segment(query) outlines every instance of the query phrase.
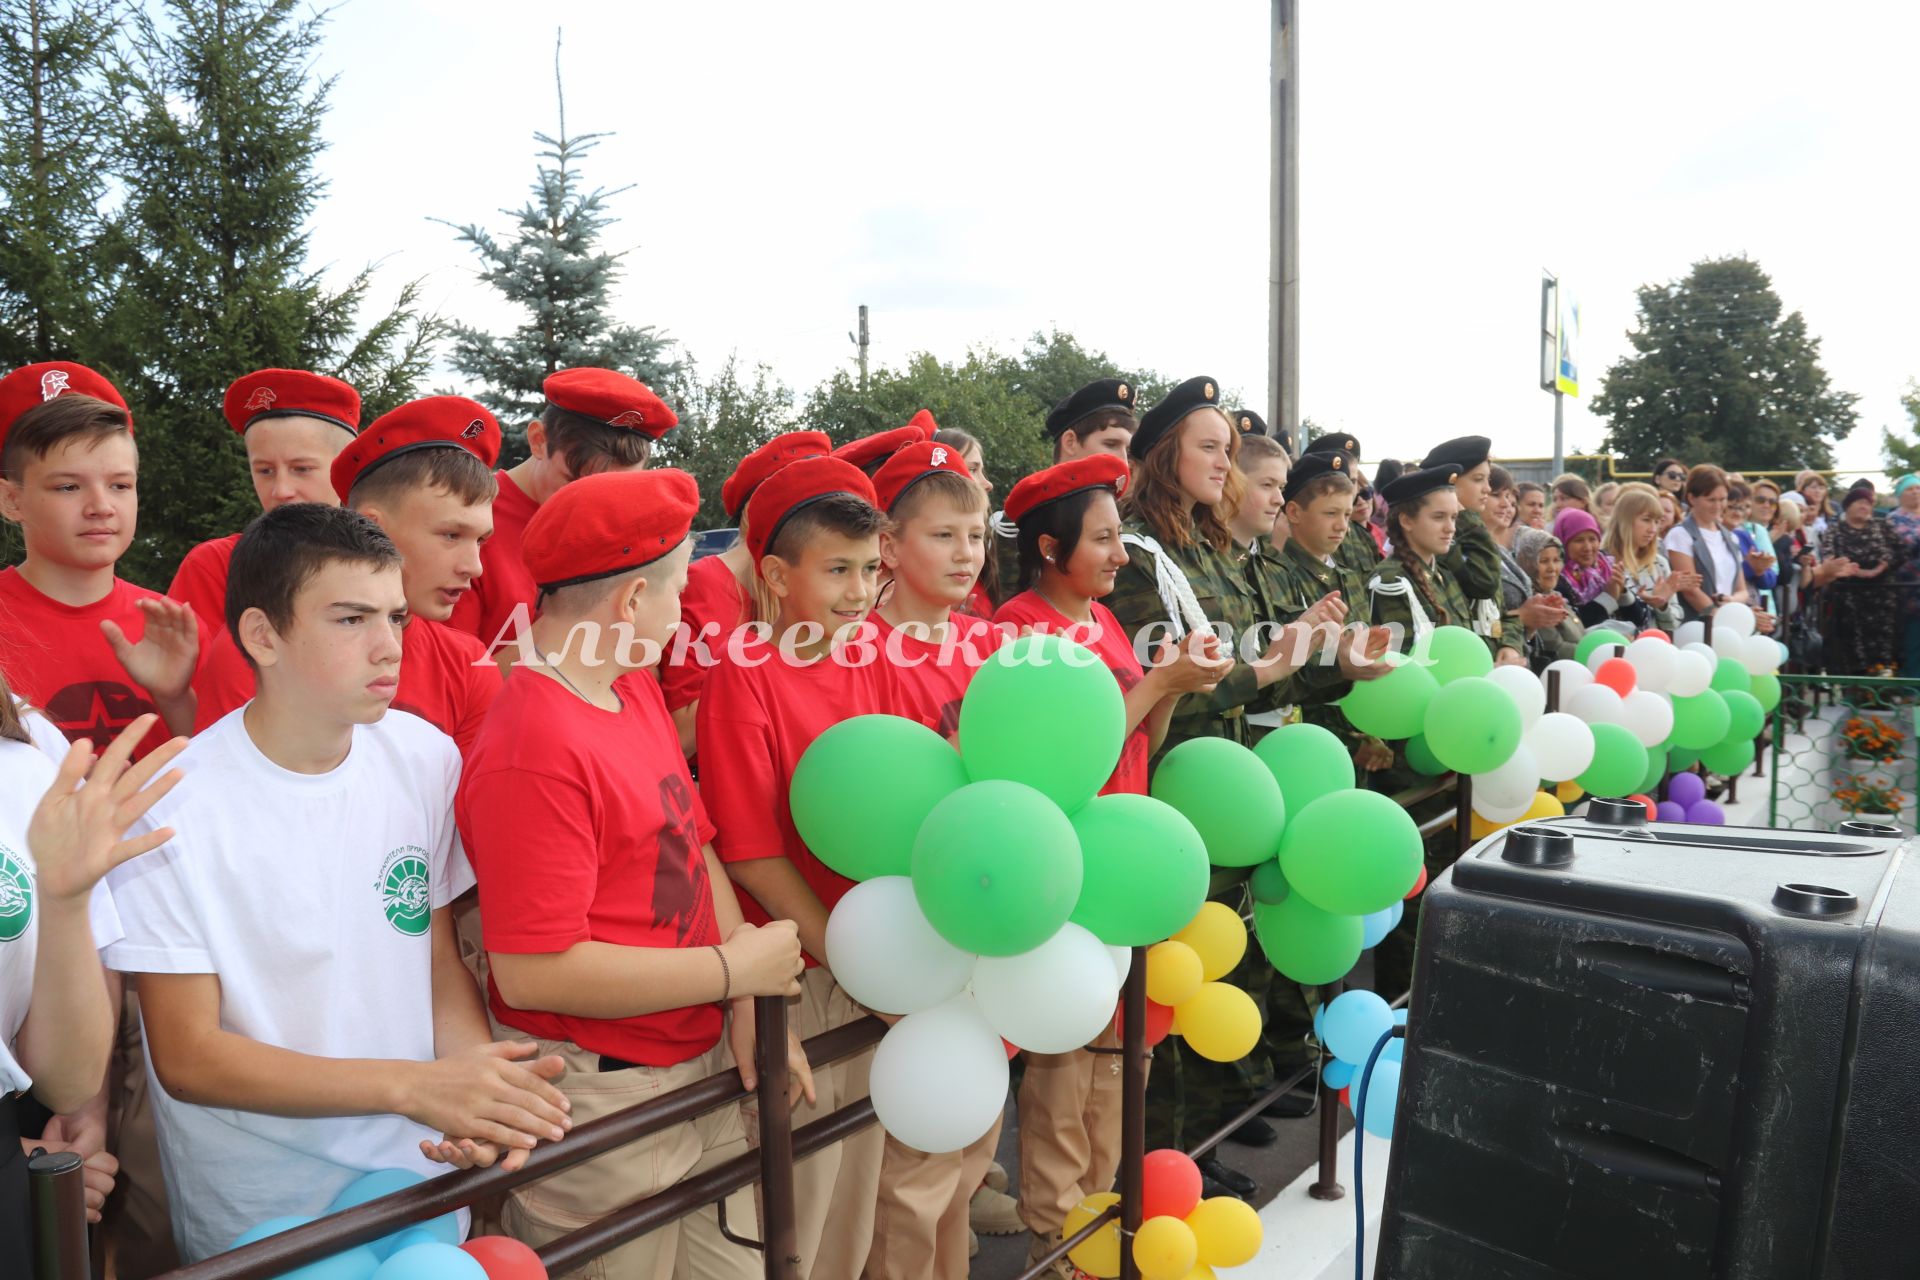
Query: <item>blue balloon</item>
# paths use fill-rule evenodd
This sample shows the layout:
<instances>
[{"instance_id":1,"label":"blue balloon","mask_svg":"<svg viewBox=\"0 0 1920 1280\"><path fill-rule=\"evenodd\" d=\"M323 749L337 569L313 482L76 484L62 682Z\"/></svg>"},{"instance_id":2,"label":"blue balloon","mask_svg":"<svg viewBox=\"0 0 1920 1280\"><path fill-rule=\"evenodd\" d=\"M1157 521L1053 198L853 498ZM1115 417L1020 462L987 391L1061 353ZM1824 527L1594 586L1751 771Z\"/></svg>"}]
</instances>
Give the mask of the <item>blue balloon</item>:
<instances>
[{"instance_id":1,"label":"blue balloon","mask_svg":"<svg viewBox=\"0 0 1920 1280\"><path fill-rule=\"evenodd\" d=\"M1380 1059L1381 1062L1391 1061L1398 1062L1402 1061L1404 1056L1404 1037L1394 1037L1383 1048Z\"/></svg>"},{"instance_id":2,"label":"blue balloon","mask_svg":"<svg viewBox=\"0 0 1920 1280\"><path fill-rule=\"evenodd\" d=\"M1323 1024L1323 1019L1327 1005L1323 1004L1315 1009L1313 1017L1313 1030L1315 1039L1324 1043Z\"/></svg>"},{"instance_id":3,"label":"blue balloon","mask_svg":"<svg viewBox=\"0 0 1920 1280\"><path fill-rule=\"evenodd\" d=\"M437 1242L417 1245L395 1252L372 1273L372 1280L487 1280L486 1271L475 1258L455 1246Z\"/></svg>"},{"instance_id":4,"label":"blue balloon","mask_svg":"<svg viewBox=\"0 0 1920 1280\"><path fill-rule=\"evenodd\" d=\"M1354 1064L1334 1058L1323 1067L1322 1078L1326 1086L1336 1091L1349 1085L1352 1081L1358 1069Z\"/></svg>"},{"instance_id":5,"label":"blue balloon","mask_svg":"<svg viewBox=\"0 0 1920 1280\"><path fill-rule=\"evenodd\" d=\"M1399 924L1404 913L1404 904L1399 900L1383 910L1362 916L1362 949L1369 949L1377 945Z\"/></svg>"},{"instance_id":6,"label":"blue balloon","mask_svg":"<svg viewBox=\"0 0 1920 1280\"><path fill-rule=\"evenodd\" d=\"M1360 1117L1361 1127L1372 1136L1391 1139L1401 1074L1400 1061L1386 1059L1384 1055L1376 1064L1365 1090L1364 1109ZM1356 1106L1361 1104L1360 1091L1356 1083L1352 1095Z\"/></svg>"},{"instance_id":7,"label":"blue balloon","mask_svg":"<svg viewBox=\"0 0 1920 1280\"><path fill-rule=\"evenodd\" d=\"M281 1280L370 1280L380 1263L380 1255L367 1245L361 1245L282 1274ZM235 1238L229 1249L252 1243L293 1228L306 1225L317 1219L308 1216L286 1215L264 1221Z\"/></svg>"},{"instance_id":8,"label":"blue balloon","mask_svg":"<svg viewBox=\"0 0 1920 1280\"><path fill-rule=\"evenodd\" d=\"M1410 1013L1411 1012L1405 1007L1393 1010L1394 1022L1397 1027L1404 1027L1408 1026Z\"/></svg>"},{"instance_id":9,"label":"blue balloon","mask_svg":"<svg viewBox=\"0 0 1920 1280\"><path fill-rule=\"evenodd\" d=\"M384 1259L403 1249L423 1244L458 1244L457 1240L446 1238L441 1229L436 1229L436 1224L444 1222L457 1234L457 1221L451 1214L428 1223L417 1225L371 1242L370 1246L380 1258Z\"/></svg>"},{"instance_id":10,"label":"blue balloon","mask_svg":"<svg viewBox=\"0 0 1920 1280\"><path fill-rule=\"evenodd\" d=\"M372 1171L357 1179L341 1191L328 1208L328 1213L337 1213L421 1184L426 1178L417 1172L397 1168ZM402 1238L417 1232L428 1233L406 1243L413 1244L435 1242L451 1245L461 1243L458 1221L456 1214L446 1214L372 1242L371 1247L378 1258L385 1259L404 1246L400 1244Z\"/></svg>"},{"instance_id":11,"label":"blue balloon","mask_svg":"<svg viewBox=\"0 0 1920 1280\"><path fill-rule=\"evenodd\" d=\"M1393 1025L1392 1009L1382 997L1371 991L1353 990L1342 993L1328 1004L1323 1022L1323 1041L1335 1058L1362 1065L1382 1035L1390 1031Z\"/></svg>"}]
</instances>

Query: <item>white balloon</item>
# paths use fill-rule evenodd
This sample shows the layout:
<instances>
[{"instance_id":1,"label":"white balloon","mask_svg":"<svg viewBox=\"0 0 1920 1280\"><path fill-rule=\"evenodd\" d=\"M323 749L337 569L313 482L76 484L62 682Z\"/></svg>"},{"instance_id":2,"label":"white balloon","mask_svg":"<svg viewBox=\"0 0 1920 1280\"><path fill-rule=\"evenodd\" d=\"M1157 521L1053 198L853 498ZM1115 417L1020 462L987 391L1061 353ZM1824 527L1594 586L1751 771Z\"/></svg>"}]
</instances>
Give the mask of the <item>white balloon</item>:
<instances>
[{"instance_id":1,"label":"white balloon","mask_svg":"<svg viewBox=\"0 0 1920 1280\"><path fill-rule=\"evenodd\" d=\"M981 957L974 970L971 990L979 1010L1000 1036L1020 1047L1040 1053L1064 1053L1087 1045L1112 1021L1119 985L1108 949L1087 929L1070 921L1039 947L1012 957Z\"/></svg>"},{"instance_id":2,"label":"white balloon","mask_svg":"<svg viewBox=\"0 0 1920 1280\"><path fill-rule=\"evenodd\" d=\"M1623 700L1623 724L1643 746L1654 748L1663 743L1672 731L1674 717L1671 703L1666 697L1649 691L1636 689Z\"/></svg>"},{"instance_id":3,"label":"white balloon","mask_svg":"<svg viewBox=\"0 0 1920 1280\"><path fill-rule=\"evenodd\" d=\"M1504 810L1519 804L1521 813L1530 807L1539 788L1540 776L1534 755L1524 744L1517 747L1507 761L1486 773L1473 775L1472 799L1475 808L1480 809L1483 800L1492 808ZM1510 821L1512 818L1496 818L1484 810L1482 815L1493 821Z\"/></svg>"},{"instance_id":4,"label":"white balloon","mask_svg":"<svg viewBox=\"0 0 1920 1280\"><path fill-rule=\"evenodd\" d=\"M1773 674L1779 667L1779 655L1777 643L1768 637L1756 635L1747 638L1743 643L1740 661L1752 675Z\"/></svg>"},{"instance_id":5,"label":"white balloon","mask_svg":"<svg viewBox=\"0 0 1920 1280\"><path fill-rule=\"evenodd\" d=\"M1624 639L1620 639L1618 643L1603 643L1594 648L1586 660L1586 666L1590 672L1596 672L1603 663L1612 659L1622 657L1626 643Z\"/></svg>"},{"instance_id":6,"label":"white balloon","mask_svg":"<svg viewBox=\"0 0 1920 1280\"><path fill-rule=\"evenodd\" d=\"M1536 722L1545 709L1545 690L1541 680L1526 667L1519 665L1495 666L1488 678L1511 695L1521 715L1523 730Z\"/></svg>"},{"instance_id":7,"label":"white balloon","mask_svg":"<svg viewBox=\"0 0 1920 1280\"><path fill-rule=\"evenodd\" d=\"M1716 625L1713 632L1710 643L1711 647L1718 656L1738 659L1743 649L1746 637L1731 628L1724 628Z\"/></svg>"},{"instance_id":8,"label":"white balloon","mask_svg":"<svg viewBox=\"0 0 1920 1280\"><path fill-rule=\"evenodd\" d=\"M1591 765L1595 750L1594 738L1589 727L1576 717L1565 712L1549 712L1523 735L1522 745L1533 754L1540 777L1556 782L1574 779Z\"/></svg>"},{"instance_id":9,"label":"white balloon","mask_svg":"<svg viewBox=\"0 0 1920 1280\"><path fill-rule=\"evenodd\" d=\"M1674 636L1674 645L1683 649L1694 644L1703 643L1705 639L1705 626L1701 620L1683 622L1677 629Z\"/></svg>"},{"instance_id":10,"label":"white balloon","mask_svg":"<svg viewBox=\"0 0 1920 1280\"><path fill-rule=\"evenodd\" d=\"M934 1007L907 1016L887 1031L875 1052L870 1071L870 1094L876 1115L887 1132L904 1145L933 1154L957 1151L980 1139L1003 1113L1009 1081L1008 1057L1000 1040L971 997L963 994Z\"/></svg>"},{"instance_id":11,"label":"white balloon","mask_svg":"<svg viewBox=\"0 0 1920 1280\"><path fill-rule=\"evenodd\" d=\"M1744 639L1755 634L1755 612L1746 604L1736 601L1726 603L1719 607L1714 616L1714 629L1716 636L1723 630L1730 631Z\"/></svg>"},{"instance_id":12,"label":"white balloon","mask_svg":"<svg viewBox=\"0 0 1920 1280\"><path fill-rule=\"evenodd\" d=\"M976 957L953 946L931 926L916 901L910 876L880 876L855 885L831 911L826 932L827 960L835 979L854 1000L870 1009L887 1014L912 1014L939 1005L964 991L974 970Z\"/></svg>"},{"instance_id":13,"label":"white balloon","mask_svg":"<svg viewBox=\"0 0 1920 1280\"><path fill-rule=\"evenodd\" d=\"M1564 697L1562 701L1566 711L1587 724L1603 723L1622 724L1623 700L1613 688L1596 682L1579 688L1570 696Z\"/></svg>"},{"instance_id":14,"label":"white balloon","mask_svg":"<svg viewBox=\"0 0 1920 1280\"><path fill-rule=\"evenodd\" d=\"M1571 659L1561 659L1550 663L1543 673L1543 686L1546 682L1546 677L1556 672L1560 674L1559 695L1560 706L1564 707L1567 698L1575 690L1593 681L1593 673L1583 664Z\"/></svg>"},{"instance_id":15,"label":"white balloon","mask_svg":"<svg viewBox=\"0 0 1920 1280\"><path fill-rule=\"evenodd\" d=\"M1477 783L1480 775L1476 775L1472 801L1472 811L1483 819L1491 823L1510 823L1522 818L1531 806L1532 795L1526 804L1510 805L1496 804L1481 797Z\"/></svg>"},{"instance_id":16,"label":"white balloon","mask_svg":"<svg viewBox=\"0 0 1920 1280\"><path fill-rule=\"evenodd\" d=\"M1132 948L1123 946L1108 946L1107 949L1111 957L1116 974L1117 983L1123 984L1130 972L1133 955Z\"/></svg>"},{"instance_id":17,"label":"white balloon","mask_svg":"<svg viewBox=\"0 0 1920 1280\"><path fill-rule=\"evenodd\" d=\"M1674 670L1666 690L1671 697L1694 696L1708 688L1713 674L1713 661L1690 648L1676 653Z\"/></svg>"},{"instance_id":18,"label":"white balloon","mask_svg":"<svg viewBox=\"0 0 1920 1280\"><path fill-rule=\"evenodd\" d=\"M1678 654L1671 643L1664 640L1637 639L1626 648L1625 659L1634 668L1636 677L1636 691L1643 690L1655 693L1664 692L1671 681Z\"/></svg>"},{"instance_id":19,"label":"white balloon","mask_svg":"<svg viewBox=\"0 0 1920 1280\"><path fill-rule=\"evenodd\" d=\"M1707 644L1697 642L1683 646L1683 651L1695 653L1703 658L1711 669L1717 662L1719 655L1713 647Z\"/></svg>"}]
</instances>

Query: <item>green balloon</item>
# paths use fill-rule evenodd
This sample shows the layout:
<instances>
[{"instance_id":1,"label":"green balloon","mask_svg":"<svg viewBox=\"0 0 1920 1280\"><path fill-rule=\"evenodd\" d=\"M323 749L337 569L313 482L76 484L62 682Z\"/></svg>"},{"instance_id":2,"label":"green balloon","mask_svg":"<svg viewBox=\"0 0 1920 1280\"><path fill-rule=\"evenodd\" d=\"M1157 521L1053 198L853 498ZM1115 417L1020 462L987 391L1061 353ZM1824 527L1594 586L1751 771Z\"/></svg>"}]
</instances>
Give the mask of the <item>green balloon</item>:
<instances>
[{"instance_id":1,"label":"green balloon","mask_svg":"<svg viewBox=\"0 0 1920 1280\"><path fill-rule=\"evenodd\" d=\"M1635 793L1648 772L1648 751L1625 727L1608 723L1591 724L1595 745L1594 758L1588 769L1577 778L1578 784L1591 795L1599 797L1625 797Z\"/></svg>"},{"instance_id":2,"label":"green balloon","mask_svg":"<svg viewBox=\"0 0 1920 1280\"><path fill-rule=\"evenodd\" d=\"M1730 714L1726 700L1719 691L1709 688L1696 695L1673 698L1674 726L1670 739L1671 745L1695 751L1703 751L1725 739L1730 726Z\"/></svg>"},{"instance_id":3,"label":"green balloon","mask_svg":"<svg viewBox=\"0 0 1920 1280\"><path fill-rule=\"evenodd\" d=\"M1251 750L1226 738L1192 738L1167 752L1151 777L1150 795L1179 811L1201 833L1209 862L1219 867L1251 867L1275 857L1286 820L1286 803L1274 775Z\"/></svg>"},{"instance_id":4,"label":"green balloon","mask_svg":"<svg viewBox=\"0 0 1920 1280\"><path fill-rule=\"evenodd\" d=\"M1721 694L1729 710L1730 725L1724 741L1736 741L1750 742L1758 736L1765 724L1766 712L1759 701L1753 694L1731 689Z\"/></svg>"},{"instance_id":5,"label":"green balloon","mask_svg":"<svg viewBox=\"0 0 1920 1280\"><path fill-rule=\"evenodd\" d=\"M1205 900L1209 873L1204 842L1191 823L1171 807L1146 795L1120 793L1095 797L1071 817L1083 858L1084 871L1079 897L1069 918L1110 946L1145 946L1164 940L1189 924Z\"/></svg>"},{"instance_id":6,"label":"green balloon","mask_svg":"<svg viewBox=\"0 0 1920 1280\"><path fill-rule=\"evenodd\" d=\"M1734 739L1730 738L1702 752L1702 763L1709 773L1729 777L1737 777L1753 765L1756 752L1752 738Z\"/></svg>"},{"instance_id":7,"label":"green balloon","mask_svg":"<svg viewBox=\"0 0 1920 1280\"><path fill-rule=\"evenodd\" d=\"M1407 739L1422 732L1426 708L1439 687L1430 671L1402 655L1389 652L1382 660L1395 668L1389 675L1372 680L1356 682L1349 693L1337 703L1358 731L1386 740Z\"/></svg>"},{"instance_id":8,"label":"green balloon","mask_svg":"<svg viewBox=\"0 0 1920 1280\"><path fill-rule=\"evenodd\" d=\"M1276 859L1256 867L1250 881L1250 889L1256 903L1270 905L1285 901L1292 891L1279 861Z\"/></svg>"},{"instance_id":9,"label":"green balloon","mask_svg":"<svg viewBox=\"0 0 1920 1280\"><path fill-rule=\"evenodd\" d=\"M1507 761L1521 742L1522 718L1510 693L1486 678L1462 677L1442 687L1428 705L1424 721L1426 742L1436 759L1457 773L1476 774L1491 771Z\"/></svg>"},{"instance_id":10,"label":"green balloon","mask_svg":"<svg viewBox=\"0 0 1920 1280\"><path fill-rule=\"evenodd\" d=\"M1415 660L1426 659L1437 683L1443 687L1461 678L1484 677L1492 671L1492 655L1485 640L1463 626L1440 626L1430 632L1425 642L1415 648Z\"/></svg>"},{"instance_id":11,"label":"green balloon","mask_svg":"<svg viewBox=\"0 0 1920 1280\"><path fill-rule=\"evenodd\" d=\"M1606 629L1597 629L1586 633L1577 644L1575 652L1575 660L1586 666L1589 658L1597 649L1606 646L1616 646L1624 650L1627 641L1617 632Z\"/></svg>"},{"instance_id":12,"label":"green balloon","mask_svg":"<svg viewBox=\"0 0 1920 1280\"><path fill-rule=\"evenodd\" d=\"M1723 656L1717 659L1710 683L1710 688L1721 692L1734 691L1750 693L1752 686L1752 676L1745 666L1735 659Z\"/></svg>"},{"instance_id":13,"label":"green balloon","mask_svg":"<svg viewBox=\"0 0 1920 1280\"><path fill-rule=\"evenodd\" d=\"M1296 722L1271 731L1254 748L1254 753L1272 773L1282 792L1287 813L1296 813L1323 794L1353 788L1356 784L1354 761L1346 744L1335 734L1320 725Z\"/></svg>"},{"instance_id":14,"label":"green balloon","mask_svg":"<svg viewBox=\"0 0 1920 1280\"><path fill-rule=\"evenodd\" d=\"M938 734L918 722L891 715L861 715L830 726L813 741L795 767L789 791L792 818L800 836L819 859L836 872L856 880L910 873L915 839L930 811L942 800L969 783L960 755ZM883 787L867 785L876 776L887 779ZM859 793L859 803L849 803L850 791Z\"/></svg>"},{"instance_id":15,"label":"green balloon","mask_svg":"<svg viewBox=\"0 0 1920 1280\"><path fill-rule=\"evenodd\" d=\"M1668 758L1668 773L1678 773L1688 771L1701 760L1700 751L1674 746L1669 749Z\"/></svg>"},{"instance_id":16,"label":"green balloon","mask_svg":"<svg viewBox=\"0 0 1920 1280\"><path fill-rule=\"evenodd\" d=\"M1647 749L1648 759L1648 768L1636 792L1652 796L1668 772L1668 749L1656 747Z\"/></svg>"},{"instance_id":17,"label":"green balloon","mask_svg":"<svg viewBox=\"0 0 1920 1280\"><path fill-rule=\"evenodd\" d=\"M1432 777L1448 772L1447 766L1435 756L1424 735L1417 735L1405 742L1404 752L1408 765L1422 775Z\"/></svg>"},{"instance_id":18,"label":"green balloon","mask_svg":"<svg viewBox=\"0 0 1920 1280\"><path fill-rule=\"evenodd\" d=\"M1089 650L1062 637L1034 633L1005 644L970 678L958 719L960 754L971 780L1014 780L1041 792L1070 814L1101 790L1117 765L1124 736L1125 700L1109 669Z\"/></svg>"},{"instance_id":19,"label":"green balloon","mask_svg":"<svg viewBox=\"0 0 1920 1280\"><path fill-rule=\"evenodd\" d=\"M1083 858L1075 829L1059 806L1034 788L1004 779L970 783L938 803L929 814L914 845L911 873L918 905L939 934L956 947L981 955L1006 956L1022 954L1045 942L1070 918L1083 888Z\"/></svg>"},{"instance_id":20,"label":"green balloon","mask_svg":"<svg viewBox=\"0 0 1920 1280\"><path fill-rule=\"evenodd\" d=\"M1423 847L1417 824L1407 811L1386 794L1367 790L1353 790L1326 795L1292 817L1280 845L1280 865L1295 897L1302 897L1327 912L1358 916L1382 910L1401 900L1417 881L1423 858Z\"/></svg>"},{"instance_id":21,"label":"green balloon","mask_svg":"<svg viewBox=\"0 0 1920 1280\"><path fill-rule=\"evenodd\" d=\"M1343 979L1360 958L1362 947L1362 922L1357 915L1334 915L1318 909L1297 892L1277 904L1256 904L1253 910L1255 933L1266 956L1275 969L1292 981L1317 986Z\"/></svg>"},{"instance_id":22,"label":"green balloon","mask_svg":"<svg viewBox=\"0 0 1920 1280\"><path fill-rule=\"evenodd\" d=\"M1752 676L1752 694L1759 702L1764 712L1770 716L1781 702L1782 692L1778 676L1770 674Z\"/></svg>"}]
</instances>

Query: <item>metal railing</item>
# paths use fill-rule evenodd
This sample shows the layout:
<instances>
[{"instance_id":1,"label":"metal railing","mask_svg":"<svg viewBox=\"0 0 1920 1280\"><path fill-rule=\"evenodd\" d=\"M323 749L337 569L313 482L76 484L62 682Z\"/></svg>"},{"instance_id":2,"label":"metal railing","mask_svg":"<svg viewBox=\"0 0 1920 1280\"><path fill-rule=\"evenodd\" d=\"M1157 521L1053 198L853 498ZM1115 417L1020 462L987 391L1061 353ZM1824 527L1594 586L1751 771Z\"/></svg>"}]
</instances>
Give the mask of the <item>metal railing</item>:
<instances>
[{"instance_id":1,"label":"metal railing","mask_svg":"<svg viewBox=\"0 0 1920 1280\"><path fill-rule=\"evenodd\" d=\"M1825 829L1854 816L1885 815L1906 826L1914 821L1916 792L1920 792L1920 759L1916 759L1915 740L1920 724L1920 679L1808 674L1781 674L1781 701L1771 714L1769 825Z\"/></svg>"}]
</instances>

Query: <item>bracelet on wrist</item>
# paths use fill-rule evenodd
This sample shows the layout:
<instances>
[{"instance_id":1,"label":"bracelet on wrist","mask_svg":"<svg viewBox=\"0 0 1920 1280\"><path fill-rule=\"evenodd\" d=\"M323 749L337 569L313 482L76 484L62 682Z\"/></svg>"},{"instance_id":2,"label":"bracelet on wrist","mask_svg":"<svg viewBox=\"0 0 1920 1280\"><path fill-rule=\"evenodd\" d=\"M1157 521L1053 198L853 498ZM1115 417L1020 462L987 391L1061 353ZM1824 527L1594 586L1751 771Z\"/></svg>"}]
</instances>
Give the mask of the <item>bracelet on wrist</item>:
<instances>
[{"instance_id":1,"label":"bracelet on wrist","mask_svg":"<svg viewBox=\"0 0 1920 1280\"><path fill-rule=\"evenodd\" d=\"M723 976L723 990L719 1003L724 1003L730 998L731 990L731 982L730 967L721 946L713 943L711 947L719 960Z\"/></svg>"}]
</instances>

